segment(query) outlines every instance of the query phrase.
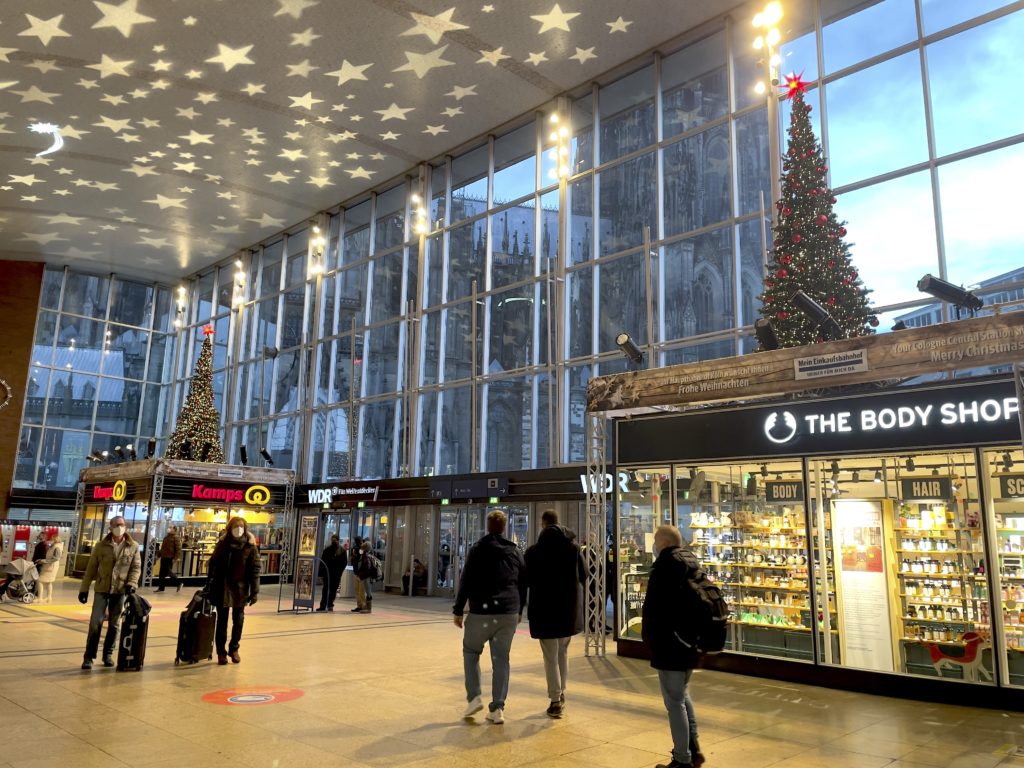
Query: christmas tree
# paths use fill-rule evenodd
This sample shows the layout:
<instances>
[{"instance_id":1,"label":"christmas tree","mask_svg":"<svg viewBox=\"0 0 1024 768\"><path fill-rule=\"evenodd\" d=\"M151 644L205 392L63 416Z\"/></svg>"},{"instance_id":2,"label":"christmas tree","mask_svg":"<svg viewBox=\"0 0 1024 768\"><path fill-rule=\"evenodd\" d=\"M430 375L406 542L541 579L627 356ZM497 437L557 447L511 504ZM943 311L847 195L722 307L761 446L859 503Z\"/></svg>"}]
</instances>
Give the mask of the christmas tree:
<instances>
[{"instance_id":1,"label":"christmas tree","mask_svg":"<svg viewBox=\"0 0 1024 768\"><path fill-rule=\"evenodd\" d=\"M762 317L770 321L783 348L826 341L829 335L820 325L793 306L792 299L795 292L802 291L827 311L838 325L842 339L871 334L878 321L869 308L866 289L851 261L848 245L843 241L847 231L832 209L836 199L827 184L827 166L820 146L812 130L810 119L811 106L803 100L807 85L799 76L786 76L787 98L792 99L791 121L788 130L788 153L784 156L781 198L777 203L778 221L773 230L773 248L762 295Z\"/></svg>"},{"instance_id":2,"label":"christmas tree","mask_svg":"<svg viewBox=\"0 0 1024 768\"><path fill-rule=\"evenodd\" d=\"M224 455L219 431L220 415L214 403L212 376L212 336L214 332L212 325L202 329L205 336L186 400L180 412L165 455L168 459L190 459L214 463L224 463Z\"/></svg>"}]
</instances>

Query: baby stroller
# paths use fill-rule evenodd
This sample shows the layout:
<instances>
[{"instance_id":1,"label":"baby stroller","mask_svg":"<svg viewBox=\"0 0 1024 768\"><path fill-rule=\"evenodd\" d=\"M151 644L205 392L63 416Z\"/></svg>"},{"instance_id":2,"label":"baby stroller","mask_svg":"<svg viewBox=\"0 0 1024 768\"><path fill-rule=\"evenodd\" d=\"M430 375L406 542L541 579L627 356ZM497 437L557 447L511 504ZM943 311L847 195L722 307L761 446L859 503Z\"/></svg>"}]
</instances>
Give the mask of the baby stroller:
<instances>
[{"instance_id":1,"label":"baby stroller","mask_svg":"<svg viewBox=\"0 0 1024 768\"><path fill-rule=\"evenodd\" d=\"M3 582L0 582L0 601L5 598L30 604L35 598L34 588L38 576L38 572L34 564L24 559L17 559L3 565Z\"/></svg>"}]
</instances>

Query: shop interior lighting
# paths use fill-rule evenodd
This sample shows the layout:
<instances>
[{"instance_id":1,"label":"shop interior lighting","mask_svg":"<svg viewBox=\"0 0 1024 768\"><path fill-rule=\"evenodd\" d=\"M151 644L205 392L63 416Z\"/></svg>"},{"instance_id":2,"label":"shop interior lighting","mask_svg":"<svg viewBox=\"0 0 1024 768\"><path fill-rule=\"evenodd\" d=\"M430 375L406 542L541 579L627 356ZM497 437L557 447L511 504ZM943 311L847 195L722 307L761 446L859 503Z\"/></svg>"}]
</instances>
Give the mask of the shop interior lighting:
<instances>
[{"instance_id":1,"label":"shop interior lighting","mask_svg":"<svg viewBox=\"0 0 1024 768\"><path fill-rule=\"evenodd\" d=\"M875 474L874 475L873 482L877 483L881 483L882 481L882 474L881 470L876 470Z\"/></svg>"},{"instance_id":2,"label":"shop interior lighting","mask_svg":"<svg viewBox=\"0 0 1024 768\"><path fill-rule=\"evenodd\" d=\"M908 457L905 462L906 471L911 472L915 471L916 467L913 457Z\"/></svg>"},{"instance_id":3,"label":"shop interior lighting","mask_svg":"<svg viewBox=\"0 0 1024 768\"><path fill-rule=\"evenodd\" d=\"M797 290L790 298L790 302L816 325L823 336L827 339L837 340L844 338L841 327L823 307L801 290Z\"/></svg>"},{"instance_id":4,"label":"shop interior lighting","mask_svg":"<svg viewBox=\"0 0 1024 768\"><path fill-rule=\"evenodd\" d=\"M926 273L917 283L918 290L950 304L956 308L957 315L959 319L962 310L966 310L973 317L983 305L983 301L971 291Z\"/></svg>"},{"instance_id":5,"label":"shop interior lighting","mask_svg":"<svg viewBox=\"0 0 1024 768\"><path fill-rule=\"evenodd\" d=\"M248 461L247 452L247 447L243 445L239 448L240 459L240 463L244 466L246 466Z\"/></svg>"},{"instance_id":6,"label":"shop interior lighting","mask_svg":"<svg viewBox=\"0 0 1024 768\"><path fill-rule=\"evenodd\" d=\"M780 345L777 334L770 320L763 318L759 318L754 324L755 333L762 350L767 351L778 349Z\"/></svg>"},{"instance_id":7,"label":"shop interior lighting","mask_svg":"<svg viewBox=\"0 0 1024 768\"><path fill-rule=\"evenodd\" d=\"M629 334L625 332L621 332L616 337L616 344L626 357L636 365L638 366L643 362L644 354L631 338Z\"/></svg>"},{"instance_id":8,"label":"shop interior lighting","mask_svg":"<svg viewBox=\"0 0 1024 768\"><path fill-rule=\"evenodd\" d=\"M147 449L146 458L152 458L155 454L157 442L156 437L150 437L147 443Z\"/></svg>"}]
</instances>

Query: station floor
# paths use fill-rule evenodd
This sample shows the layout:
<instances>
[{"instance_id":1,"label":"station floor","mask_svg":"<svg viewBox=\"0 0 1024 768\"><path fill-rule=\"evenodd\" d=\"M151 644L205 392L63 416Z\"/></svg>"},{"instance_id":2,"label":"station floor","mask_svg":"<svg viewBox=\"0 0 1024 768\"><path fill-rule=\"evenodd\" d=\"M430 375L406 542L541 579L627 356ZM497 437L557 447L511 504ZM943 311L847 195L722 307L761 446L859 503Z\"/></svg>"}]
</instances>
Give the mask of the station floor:
<instances>
[{"instance_id":1,"label":"station floor","mask_svg":"<svg viewBox=\"0 0 1024 768\"><path fill-rule=\"evenodd\" d=\"M177 667L173 664L177 618L191 590L151 595L154 610L145 667L140 673L120 673L98 666L90 672L79 671L89 612L74 600L78 583L57 584L54 604L26 606L6 602L0 605L0 697L4 734L0 768L46 768L255 766L261 768L395 766L453 768L528 766L539 768L644 768L668 761L669 735L655 675L646 663L614 657L584 659L580 640L572 643L565 718L549 720L540 649L523 624L512 650L512 678L504 726L460 720L464 702L460 631L452 625L447 600L378 595L372 615L352 615L350 600L339 600L334 613L296 615L276 612L277 587L265 586L259 603L248 611L240 665L218 666L214 663ZM1024 714L905 701L700 671L692 687L708 768L879 768L1024 766Z\"/></svg>"}]
</instances>

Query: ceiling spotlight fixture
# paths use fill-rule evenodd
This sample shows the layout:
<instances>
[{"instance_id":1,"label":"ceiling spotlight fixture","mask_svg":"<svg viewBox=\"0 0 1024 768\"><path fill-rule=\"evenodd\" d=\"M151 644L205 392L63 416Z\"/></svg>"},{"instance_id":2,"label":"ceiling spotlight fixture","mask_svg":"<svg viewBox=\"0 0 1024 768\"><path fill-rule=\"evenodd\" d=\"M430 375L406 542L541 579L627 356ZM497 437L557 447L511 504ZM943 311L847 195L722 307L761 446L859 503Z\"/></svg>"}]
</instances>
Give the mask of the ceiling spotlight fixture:
<instances>
[{"instance_id":1,"label":"ceiling spotlight fixture","mask_svg":"<svg viewBox=\"0 0 1024 768\"><path fill-rule=\"evenodd\" d=\"M940 475L939 470L937 467L932 469L932 473L931 474L936 477Z\"/></svg>"},{"instance_id":2,"label":"ceiling spotlight fixture","mask_svg":"<svg viewBox=\"0 0 1024 768\"><path fill-rule=\"evenodd\" d=\"M761 350L768 351L778 349L780 345L779 340L773 325L768 319L761 318L754 322L755 334L758 340Z\"/></svg>"},{"instance_id":3,"label":"ceiling spotlight fixture","mask_svg":"<svg viewBox=\"0 0 1024 768\"><path fill-rule=\"evenodd\" d=\"M239 447L240 463L244 466L246 466L248 462L247 448L244 444Z\"/></svg>"},{"instance_id":4,"label":"ceiling spotlight fixture","mask_svg":"<svg viewBox=\"0 0 1024 768\"><path fill-rule=\"evenodd\" d=\"M616 336L616 344L623 353L633 364L638 366L643 362L644 354L632 339L628 333L622 332Z\"/></svg>"},{"instance_id":5,"label":"ceiling spotlight fixture","mask_svg":"<svg viewBox=\"0 0 1024 768\"><path fill-rule=\"evenodd\" d=\"M273 460L271 455L265 447L260 449L260 454L264 459L268 465L273 466Z\"/></svg>"},{"instance_id":6,"label":"ceiling spotlight fixture","mask_svg":"<svg viewBox=\"0 0 1024 768\"><path fill-rule=\"evenodd\" d=\"M134 444L130 443L126 446L126 450L131 461L135 461L137 459L137 455L136 450Z\"/></svg>"},{"instance_id":7,"label":"ceiling spotlight fixture","mask_svg":"<svg viewBox=\"0 0 1024 768\"><path fill-rule=\"evenodd\" d=\"M147 458L152 458L155 454L156 449L157 441L155 437L150 437L147 443Z\"/></svg>"},{"instance_id":8,"label":"ceiling spotlight fixture","mask_svg":"<svg viewBox=\"0 0 1024 768\"><path fill-rule=\"evenodd\" d=\"M777 473L775 478L777 481L781 481L783 479L781 473Z\"/></svg>"},{"instance_id":9,"label":"ceiling spotlight fixture","mask_svg":"<svg viewBox=\"0 0 1024 768\"><path fill-rule=\"evenodd\" d=\"M982 308L984 302L971 291L929 274L925 274L917 283L918 290L954 306L958 319L964 309L971 316L975 316L978 310Z\"/></svg>"},{"instance_id":10,"label":"ceiling spotlight fixture","mask_svg":"<svg viewBox=\"0 0 1024 768\"><path fill-rule=\"evenodd\" d=\"M121 445L117 445L114 447L114 451L117 455L120 461L125 461L126 457L125 453Z\"/></svg>"},{"instance_id":11,"label":"ceiling spotlight fixture","mask_svg":"<svg viewBox=\"0 0 1024 768\"><path fill-rule=\"evenodd\" d=\"M882 481L882 474L880 470L876 470L876 471L874 475L873 482L877 483L881 483Z\"/></svg>"},{"instance_id":12,"label":"ceiling spotlight fixture","mask_svg":"<svg viewBox=\"0 0 1024 768\"><path fill-rule=\"evenodd\" d=\"M797 290L790 298L790 302L812 322L826 339L838 340L844 338L842 329L832 316L817 302L801 290Z\"/></svg>"},{"instance_id":13,"label":"ceiling spotlight fixture","mask_svg":"<svg viewBox=\"0 0 1024 768\"><path fill-rule=\"evenodd\" d=\"M907 324L903 320L899 320L890 328L894 332L905 330L908 328Z\"/></svg>"},{"instance_id":14,"label":"ceiling spotlight fixture","mask_svg":"<svg viewBox=\"0 0 1024 768\"><path fill-rule=\"evenodd\" d=\"M911 472L915 471L916 467L913 457L908 457L905 462L906 471Z\"/></svg>"},{"instance_id":15,"label":"ceiling spotlight fixture","mask_svg":"<svg viewBox=\"0 0 1024 768\"><path fill-rule=\"evenodd\" d=\"M855 470L854 470L852 474L852 481L855 482L859 482L860 478L859 471Z\"/></svg>"},{"instance_id":16,"label":"ceiling spotlight fixture","mask_svg":"<svg viewBox=\"0 0 1024 768\"><path fill-rule=\"evenodd\" d=\"M29 130L34 133L45 134L51 135L53 139L52 145L48 148L37 153L35 157L41 157L59 151L64 145L60 127L54 124L46 123L34 123L29 125Z\"/></svg>"}]
</instances>

